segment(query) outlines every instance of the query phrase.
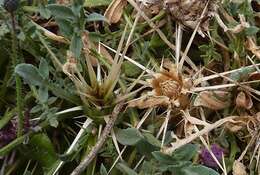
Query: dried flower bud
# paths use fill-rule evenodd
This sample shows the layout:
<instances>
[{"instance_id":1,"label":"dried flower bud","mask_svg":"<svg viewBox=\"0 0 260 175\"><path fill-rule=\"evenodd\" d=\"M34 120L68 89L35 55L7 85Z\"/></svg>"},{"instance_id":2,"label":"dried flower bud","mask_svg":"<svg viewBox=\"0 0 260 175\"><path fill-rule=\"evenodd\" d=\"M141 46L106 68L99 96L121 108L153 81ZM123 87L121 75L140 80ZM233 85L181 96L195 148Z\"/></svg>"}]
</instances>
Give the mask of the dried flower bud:
<instances>
[{"instance_id":1,"label":"dried flower bud","mask_svg":"<svg viewBox=\"0 0 260 175\"><path fill-rule=\"evenodd\" d=\"M4 0L4 6L5 10L11 13L12 12L16 11L18 8L19 4L19 0Z\"/></svg>"},{"instance_id":2,"label":"dried flower bud","mask_svg":"<svg viewBox=\"0 0 260 175\"><path fill-rule=\"evenodd\" d=\"M236 160L235 161L233 164L233 175L247 175L246 168L244 164Z\"/></svg>"},{"instance_id":3,"label":"dried flower bud","mask_svg":"<svg viewBox=\"0 0 260 175\"><path fill-rule=\"evenodd\" d=\"M75 73L77 72L77 61L75 57L74 57L70 51L68 51L67 54L67 61L63 66L62 68L64 73L70 76L71 76Z\"/></svg>"},{"instance_id":4,"label":"dried flower bud","mask_svg":"<svg viewBox=\"0 0 260 175\"><path fill-rule=\"evenodd\" d=\"M151 84L155 92L155 95L160 96L166 96L173 100L179 97L180 94L183 86L182 77L178 75L178 74L176 71L175 65L171 64L169 68L161 70L161 72L154 75L154 77L151 81Z\"/></svg>"},{"instance_id":5,"label":"dried flower bud","mask_svg":"<svg viewBox=\"0 0 260 175\"><path fill-rule=\"evenodd\" d=\"M244 108L249 109L253 107L253 102L250 95L242 91L240 92L239 92L236 98L236 106Z\"/></svg>"}]
</instances>

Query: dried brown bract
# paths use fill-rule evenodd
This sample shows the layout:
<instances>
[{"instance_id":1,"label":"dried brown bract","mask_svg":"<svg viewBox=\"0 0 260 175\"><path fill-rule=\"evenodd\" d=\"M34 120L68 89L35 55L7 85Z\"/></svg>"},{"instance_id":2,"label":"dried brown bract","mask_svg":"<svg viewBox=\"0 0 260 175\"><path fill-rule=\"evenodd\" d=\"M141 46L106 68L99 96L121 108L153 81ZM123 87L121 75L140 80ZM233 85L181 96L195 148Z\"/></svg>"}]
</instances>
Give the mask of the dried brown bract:
<instances>
[{"instance_id":1,"label":"dried brown bract","mask_svg":"<svg viewBox=\"0 0 260 175\"><path fill-rule=\"evenodd\" d=\"M260 48L256 43L252 37L248 37L247 40L246 44L246 48L250 51L259 59L260 59Z\"/></svg>"},{"instance_id":2,"label":"dried brown bract","mask_svg":"<svg viewBox=\"0 0 260 175\"><path fill-rule=\"evenodd\" d=\"M199 20L201 19L203 21L201 21L200 30L208 30L209 22L210 18L213 16L213 12L217 11L216 10L216 2L213 0L209 0L209 3L206 9L206 11L203 17L201 18L202 13L207 4L208 0L164 0L164 8L169 11L174 19L180 22L184 25L190 28L194 29L196 26Z\"/></svg>"},{"instance_id":3,"label":"dried brown bract","mask_svg":"<svg viewBox=\"0 0 260 175\"><path fill-rule=\"evenodd\" d=\"M196 98L194 102L194 106L201 106L206 107L213 110L220 110L229 107L231 103L231 97L230 93L225 91L221 91L217 90L218 91L206 91L199 93L199 94Z\"/></svg>"},{"instance_id":4,"label":"dried brown bract","mask_svg":"<svg viewBox=\"0 0 260 175\"><path fill-rule=\"evenodd\" d=\"M246 93L247 92L240 91L237 96L236 99L236 106L244 108L249 109L253 107L253 102L251 97L250 94Z\"/></svg>"},{"instance_id":5,"label":"dried brown bract","mask_svg":"<svg viewBox=\"0 0 260 175\"><path fill-rule=\"evenodd\" d=\"M122 16L124 7L127 5L127 0L113 0L106 10L104 15L108 20L110 24L116 23L120 21L121 17Z\"/></svg>"}]
</instances>

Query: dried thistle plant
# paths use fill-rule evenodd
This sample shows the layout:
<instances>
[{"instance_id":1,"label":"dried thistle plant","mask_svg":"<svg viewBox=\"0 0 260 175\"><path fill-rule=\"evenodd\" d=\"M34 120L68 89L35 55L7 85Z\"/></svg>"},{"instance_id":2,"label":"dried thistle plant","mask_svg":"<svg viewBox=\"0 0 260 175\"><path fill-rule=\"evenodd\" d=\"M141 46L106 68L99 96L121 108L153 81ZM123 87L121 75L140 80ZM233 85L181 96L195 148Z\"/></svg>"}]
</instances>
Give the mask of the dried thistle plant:
<instances>
[{"instance_id":1,"label":"dried thistle plant","mask_svg":"<svg viewBox=\"0 0 260 175\"><path fill-rule=\"evenodd\" d=\"M83 52L85 56L85 61L90 81L91 82L87 82L79 70L77 66L77 60L70 51L67 55L67 62L63 66L63 72L72 80L75 85L80 96L83 102L88 106L90 103L97 107L103 107L101 106L111 105L111 101L110 101L113 97L113 91L119 80L120 70L121 72L121 67L122 61L108 60L113 62L111 66L111 70L108 74L103 77L99 77L98 74L101 76L101 72L97 73L95 69L96 68L97 60L91 60L92 56L91 58L89 47L93 45L88 39L88 35L86 31L82 34L83 44Z\"/></svg>"},{"instance_id":2,"label":"dried thistle plant","mask_svg":"<svg viewBox=\"0 0 260 175\"><path fill-rule=\"evenodd\" d=\"M141 98L133 100L129 102L129 107L134 107L145 108L159 106L167 106L173 108L177 107L178 108L183 108L187 107L188 103L189 103L188 92L192 85L192 83L189 78L185 75L178 74L175 64L166 61L161 69L159 73L154 73L152 79L148 79L147 81L150 85L152 87L152 91L149 92L141 97Z\"/></svg>"}]
</instances>

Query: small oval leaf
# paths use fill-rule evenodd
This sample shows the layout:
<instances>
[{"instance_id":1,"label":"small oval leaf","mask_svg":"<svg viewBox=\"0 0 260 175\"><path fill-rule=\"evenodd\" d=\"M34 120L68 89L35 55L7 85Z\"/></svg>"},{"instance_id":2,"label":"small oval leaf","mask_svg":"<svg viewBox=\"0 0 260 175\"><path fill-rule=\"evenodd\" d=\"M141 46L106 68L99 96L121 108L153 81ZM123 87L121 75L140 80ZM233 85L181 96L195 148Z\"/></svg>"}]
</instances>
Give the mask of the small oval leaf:
<instances>
[{"instance_id":1,"label":"small oval leaf","mask_svg":"<svg viewBox=\"0 0 260 175\"><path fill-rule=\"evenodd\" d=\"M28 84L36 86L42 86L44 78L43 78L39 72L39 70L34 66L30 64L27 64L24 63L17 65L15 69L15 73L16 73L24 79Z\"/></svg>"},{"instance_id":2,"label":"small oval leaf","mask_svg":"<svg viewBox=\"0 0 260 175\"><path fill-rule=\"evenodd\" d=\"M137 129L133 128L128 128L126 129L119 129L116 133L116 137L119 142L120 143L124 145L134 145L138 142L144 137L142 135Z\"/></svg>"}]
</instances>

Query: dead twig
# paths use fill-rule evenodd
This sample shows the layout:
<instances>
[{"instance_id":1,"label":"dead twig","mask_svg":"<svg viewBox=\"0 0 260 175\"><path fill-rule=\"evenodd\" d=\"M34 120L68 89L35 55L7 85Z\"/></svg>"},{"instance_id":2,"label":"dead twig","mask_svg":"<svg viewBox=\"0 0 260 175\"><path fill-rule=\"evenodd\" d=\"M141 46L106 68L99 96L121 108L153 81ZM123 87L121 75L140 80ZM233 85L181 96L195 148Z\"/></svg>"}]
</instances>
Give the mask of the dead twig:
<instances>
[{"instance_id":1,"label":"dead twig","mask_svg":"<svg viewBox=\"0 0 260 175\"><path fill-rule=\"evenodd\" d=\"M102 147L106 141L108 137L120 112L121 112L124 106L124 102L122 102L118 104L114 107L113 113L112 111L111 117L107 123L100 138L90 152L83 160L73 171L71 174L72 175L77 175L81 174L92 161L95 158L99 151Z\"/></svg>"}]
</instances>

